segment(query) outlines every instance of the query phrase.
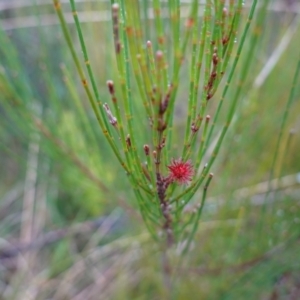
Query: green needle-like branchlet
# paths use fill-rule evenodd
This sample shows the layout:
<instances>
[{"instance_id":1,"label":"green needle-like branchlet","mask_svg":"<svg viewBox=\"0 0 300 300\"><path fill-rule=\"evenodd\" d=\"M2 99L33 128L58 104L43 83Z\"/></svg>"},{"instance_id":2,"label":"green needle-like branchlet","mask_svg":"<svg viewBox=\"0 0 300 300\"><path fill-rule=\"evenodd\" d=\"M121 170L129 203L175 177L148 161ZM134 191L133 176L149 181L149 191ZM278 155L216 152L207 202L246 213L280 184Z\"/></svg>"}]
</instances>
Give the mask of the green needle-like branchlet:
<instances>
[{"instance_id":1,"label":"green needle-like branchlet","mask_svg":"<svg viewBox=\"0 0 300 300\"><path fill-rule=\"evenodd\" d=\"M174 198L173 202L175 202L183 198L185 198L188 202L201 185L206 177L218 154L226 133L233 118L237 103L238 99L237 98L232 101L227 115L226 122L222 130L219 138L216 145L206 166L203 170L198 178L184 191ZM224 99L228 90L230 83L235 72L235 69L237 64L248 32L254 13L257 2L257 0L254 0L252 4L248 18L239 45L236 56L234 60L233 65L230 71L230 73L222 95L222 99ZM209 140L209 134L207 138Z\"/></svg>"},{"instance_id":2,"label":"green needle-like branchlet","mask_svg":"<svg viewBox=\"0 0 300 300\"><path fill-rule=\"evenodd\" d=\"M104 135L108 141L112 148L115 154L125 171L129 173L129 170L122 158L120 152L115 143L115 142L107 129L103 120L102 115L100 115L99 110L95 101L94 97L93 97L82 69L72 41L71 37L67 28L67 25L61 9L61 4L59 0L53 0L55 10L56 10L63 32L65 38L71 53L74 62L81 80L84 88L88 97L89 101L96 116L99 125Z\"/></svg>"},{"instance_id":3,"label":"green needle-like branchlet","mask_svg":"<svg viewBox=\"0 0 300 300\"><path fill-rule=\"evenodd\" d=\"M230 69L230 59L241 22L242 0L231 0L227 9L225 0L206 0L203 6L196 0L191 1L188 15L183 26L181 20L181 4L179 0L168 0L167 9L169 18L165 18L162 1L154 0L151 7L149 1L128 0L112 1L112 29L117 71L117 79L106 81L110 99L102 102L90 61L80 21L77 14L75 0L70 0L73 16L91 87L90 88L78 58L58 1L53 0L63 32L81 80L99 124L110 146L126 171L142 217L150 233L156 241L160 240L158 232L163 231L164 247L168 248L181 239L186 239L187 243L184 252L188 251L196 232L204 204L207 191L212 175L208 175L221 147L224 138L235 112L239 96L239 87L235 98L230 102L226 122L208 161L199 171L212 137L215 122L219 119L223 101L232 82L257 1L254 1L234 59ZM178 151L173 144L174 124L177 125L177 113L175 109L177 103L187 108L180 158L171 157ZM184 209L203 183L204 189L201 205L189 219L184 216ZM229 74L211 126L207 111L211 109L210 104L221 85L222 78L226 77L228 70ZM188 79L189 85L184 98L179 102L178 92L181 86L181 71L188 60L189 64ZM152 8L154 23L153 28L148 28L148 11ZM69 90L74 96L74 90L67 77ZM186 237L186 230L190 228L190 232ZM199 13L203 18L198 18Z\"/></svg>"}]
</instances>

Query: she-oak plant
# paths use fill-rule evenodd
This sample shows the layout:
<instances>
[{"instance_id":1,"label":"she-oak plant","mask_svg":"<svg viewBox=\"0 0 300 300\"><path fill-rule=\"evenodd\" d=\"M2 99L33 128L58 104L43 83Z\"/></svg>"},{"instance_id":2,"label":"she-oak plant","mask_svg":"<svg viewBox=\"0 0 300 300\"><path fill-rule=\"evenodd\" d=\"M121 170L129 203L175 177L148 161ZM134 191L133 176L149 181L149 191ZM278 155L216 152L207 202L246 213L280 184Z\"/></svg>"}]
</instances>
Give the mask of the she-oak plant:
<instances>
[{"instance_id":1,"label":"she-oak plant","mask_svg":"<svg viewBox=\"0 0 300 300\"><path fill-rule=\"evenodd\" d=\"M175 243L186 241L185 252L189 249L191 242L196 231L204 204L207 190L213 175L210 171L235 112L237 100L230 102L225 123L218 136L212 153L207 153L221 109L234 74L255 9L257 0L253 0L247 21L244 26L237 51L234 46L242 23L241 18L244 0L206 0L202 6L198 0L192 0L188 17L183 25L180 0L168 0L167 13L162 8L161 0L148 1L126 0L112 1L111 5L114 42L120 93L116 93L116 84L111 80L106 81L110 99L105 102L100 98L76 7L75 0L70 0L71 7L88 77L86 78L65 20L59 0L53 0L54 5L68 46L84 88L101 129L117 159L126 173L137 200L140 212L147 227L154 239L166 241L165 246L170 247ZM189 61L189 87L183 105L187 106L186 126L183 145L180 153L174 153L173 138L174 133L175 105L178 100L179 77L182 66ZM201 202L188 219L183 210L202 185L203 193ZM218 101L214 96L219 88L223 88L213 119L206 112L211 101ZM150 41L148 22L149 13L153 13L155 37ZM142 104L144 108L143 113L136 113L135 107ZM139 130L144 130L144 136L149 140L142 140L138 134ZM168 21L171 36L167 35L164 27ZM235 54L230 64L233 50ZM221 86L222 79L227 83Z\"/></svg>"}]
</instances>

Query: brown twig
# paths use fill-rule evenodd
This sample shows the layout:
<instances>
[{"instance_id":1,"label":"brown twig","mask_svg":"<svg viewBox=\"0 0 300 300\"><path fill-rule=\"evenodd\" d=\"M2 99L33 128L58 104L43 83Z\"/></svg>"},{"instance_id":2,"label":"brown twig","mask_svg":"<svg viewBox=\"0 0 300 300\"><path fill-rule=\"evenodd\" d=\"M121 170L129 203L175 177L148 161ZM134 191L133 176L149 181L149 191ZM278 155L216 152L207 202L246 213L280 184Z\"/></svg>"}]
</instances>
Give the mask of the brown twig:
<instances>
[{"instance_id":1,"label":"brown twig","mask_svg":"<svg viewBox=\"0 0 300 300\"><path fill-rule=\"evenodd\" d=\"M106 221L107 217L100 217L98 219L77 224L64 228L51 231L41 236L30 242L16 245L10 245L10 246L0 250L0 260L8 259L16 257L19 253L23 253L34 250L38 250L44 248L44 247L61 240L68 236L73 236L79 234L87 234L97 229Z\"/></svg>"}]
</instances>

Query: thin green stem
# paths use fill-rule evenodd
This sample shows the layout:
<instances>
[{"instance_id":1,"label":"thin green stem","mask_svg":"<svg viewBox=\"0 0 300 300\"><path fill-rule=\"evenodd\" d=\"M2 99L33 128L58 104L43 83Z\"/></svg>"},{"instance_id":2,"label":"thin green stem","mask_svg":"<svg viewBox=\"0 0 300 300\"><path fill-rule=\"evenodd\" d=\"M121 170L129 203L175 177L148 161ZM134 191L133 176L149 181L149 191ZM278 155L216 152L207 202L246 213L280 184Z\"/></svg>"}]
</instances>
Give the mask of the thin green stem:
<instances>
[{"instance_id":1,"label":"thin green stem","mask_svg":"<svg viewBox=\"0 0 300 300\"><path fill-rule=\"evenodd\" d=\"M108 141L115 154L121 165L125 170L126 172L130 173L128 168L122 158L120 152L115 143L112 137L106 127L101 116L100 117L99 111L96 104L89 87L83 71L80 64L78 57L74 48L72 40L69 31L68 31L66 22L61 9L61 4L59 0L53 0L55 10L59 19L64 36L67 43L70 51L77 70L90 103L95 114L99 125L105 137Z\"/></svg>"},{"instance_id":2,"label":"thin green stem","mask_svg":"<svg viewBox=\"0 0 300 300\"><path fill-rule=\"evenodd\" d=\"M188 251L190 247L192 241L198 228L199 224L199 220L200 220L203 209L205 203L207 192L207 190L211 181L213 177L213 174L211 173L206 182L204 188L201 203L199 208L197 212L196 218L193 223L193 227L189 237L188 238L186 246L183 252L183 255L185 255Z\"/></svg>"},{"instance_id":3,"label":"thin green stem","mask_svg":"<svg viewBox=\"0 0 300 300\"><path fill-rule=\"evenodd\" d=\"M227 115L226 122L217 141L216 145L210 158L206 166L203 170L199 177L190 185L190 187L181 193L171 201L174 202L179 200L186 195L188 195L186 202L187 200L188 202L197 190L204 180L215 160L219 152L220 148L228 129L234 115L238 100L236 97L231 103L228 114ZM228 89L228 87L233 77L244 43L247 34L252 20L257 3L257 0L254 0L251 7L249 14L241 40L238 48L237 55L234 62L229 75L228 80L225 86L223 93L222 99L224 99Z\"/></svg>"}]
</instances>

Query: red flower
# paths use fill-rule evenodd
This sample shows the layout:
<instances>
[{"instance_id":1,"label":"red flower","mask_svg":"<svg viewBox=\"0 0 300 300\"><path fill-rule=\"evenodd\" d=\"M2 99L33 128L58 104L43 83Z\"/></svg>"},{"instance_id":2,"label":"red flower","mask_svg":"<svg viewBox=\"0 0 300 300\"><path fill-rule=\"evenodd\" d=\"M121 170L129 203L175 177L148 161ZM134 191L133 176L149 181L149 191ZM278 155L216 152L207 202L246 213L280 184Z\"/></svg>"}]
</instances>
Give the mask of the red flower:
<instances>
[{"instance_id":1,"label":"red flower","mask_svg":"<svg viewBox=\"0 0 300 300\"><path fill-rule=\"evenodd\" d=\"M194 174L194 170L192 164L190 160L183 162L181 158L176 160L172 159L171 163L168 167L169 171L168 179L171 183L175 181L179 184L187 184L191 181Z\"/></svg>"}]
</instances>

